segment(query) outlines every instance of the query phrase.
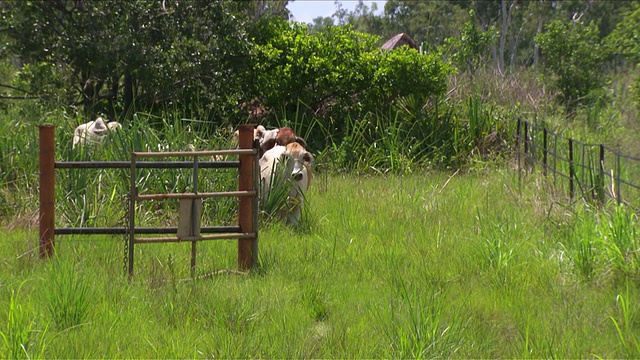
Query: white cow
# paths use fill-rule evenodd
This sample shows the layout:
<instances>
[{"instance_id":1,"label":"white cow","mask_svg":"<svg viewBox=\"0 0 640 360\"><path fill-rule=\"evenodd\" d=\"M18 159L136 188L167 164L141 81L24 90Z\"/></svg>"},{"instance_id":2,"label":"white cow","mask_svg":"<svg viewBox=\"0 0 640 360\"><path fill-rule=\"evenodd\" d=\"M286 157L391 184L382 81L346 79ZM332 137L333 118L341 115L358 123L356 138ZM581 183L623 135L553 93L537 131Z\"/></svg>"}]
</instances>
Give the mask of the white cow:
<instances>
[{"instance_id":1,"label":"white cow","mask_svg":"<svg viewBox=\"0 0 640 360\"><path fill-rule=\"evenodd\" d=\"M254 130L254 140L260 140L267 131L265 127L261 125L258 125ZM239 142L239 130L236 130L233 134L232 140L232 144L237 145Z\"/></svg>"},{"instance_id":2,"label":"white cow","mask_svg":"<svg viewBox=\"0 0 640 360\"><path fill-rule=\"evenodd\" d=\"M98 117L95 121L91 121L80 125L75 129L74 134L72 148L76 149L76 146L82 146L88 143L101 143L108 134L109 132L122 127L120 123L114 121L112 122L105 123L103 117Z\"/></svg>"},{"instance_id":3,"label":"white cow","mask_svg":"<svg viewBox=\"0 0 640 360\"><path fill-rule=\"evenodd\" d=\"M259 161L261 176L261 196L263 203L268 200L270 196L282 197L275 200L282 200L282 206L278 212L278 216L288 224L295 225L299 222L306 192L310 184L312 178L311 167L313 160L313 155L306 150L301 144L294 142L285 146L277 145L265 152Z\"/></svg>"}]
</instances>

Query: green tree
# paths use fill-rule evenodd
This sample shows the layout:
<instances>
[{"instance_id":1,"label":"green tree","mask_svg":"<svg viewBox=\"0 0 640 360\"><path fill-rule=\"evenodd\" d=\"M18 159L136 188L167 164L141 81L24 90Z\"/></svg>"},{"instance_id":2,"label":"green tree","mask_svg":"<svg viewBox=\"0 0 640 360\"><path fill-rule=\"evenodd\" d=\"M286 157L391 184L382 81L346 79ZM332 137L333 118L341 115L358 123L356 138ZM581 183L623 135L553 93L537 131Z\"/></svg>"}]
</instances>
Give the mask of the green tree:
<instances>
[{"instance_id":1,"label":"green tree","mask_svg":"<svg viewBox=\"0 0 640 360\"><path fill-rule=\"evenodd\" d=\"M636 73L636 77L632 85L632 90L636 103L640 106L640 75L637 71L640 70L640 4L636 4L633 8L627 11L623 16L623 20L617 24L616 28L607 36L606 43L614 54L630 61L636 65Z\"/></svg>"},{"instance_id":2,"label":"green tree","mask_svg":"<svg viewBox=\"0 0 640 360\"><path fill-rule=\"evenodd\" d=\"M568 114L572 114L578 105L588 101L588 96L601 87L605 81L603 68L604 62L607 58L607 51L601 43L598 26L593 22L587 25L578 21L564 22L556 19L548 24L545 31L536 37L536 41L539 45L542 52L543 59L542 64L548 82L559 91L559 99L563 103Z\"/></svg>"},{"instance_id":3,"label":"green tree","mask_svg":"<svg viewBox=\"0 0 640 360\"><path fill-rule=\"evenodd\" d=\"M617 23L616 28L610 33L606 39L606 42L615 54L622 56L636 63L640 63L640 4L635 4L633 8L627 11L623 16L623 20Z\"/></svg>"},{"instance_id":4,"label":"green tree","mask_svg":"<svg viewBox=\"0 0 640 360\"><path fill-rule=\"evenodd\" d=\"M496 30L492 27L485 31L478 26L474 10L470 10L469 15L470 19L464 24L461 33L459 37L451 37L446 39L445 46L451 54L450 56L454 63L459 68L467 72L472 78L482 63L486 63L489 47L493 42L496 36Z\"/></svg>"},{"instance_id":5,"label":"green tree","mask_svg":"<svg viewBox=\"0 0 640 360\"><path fill-rule=\"evenodd\" d=\"M330 17L317 17L312 19L313 23L309 24L309 31L311 34L318 33L330 26L334 26L334 22L332 18Z\"/></svg>"},{"instance_id":6,"label":"green tree","mask_svg":"<svg viewBox=\"0 0 640 360\"><path fill-rule=\"evenodd\" d=\"M207 113L210 118L219 118L223 111L234 107L243 95L244 78L250 46L245 30L250 3L225 0L199 2L98 1L52 0L3 3L1 15L7 25L7 35L11 38L9 50L20 57L27 66L23 71L26 79L29 71L38 70L31 78L32 92L41 95L56 90L32 85L51 83L34 78L46 76L42 69L53 69L48 76L53 76L52 72L66 75L59 80L59 91L66 92L72 105L83 105L89 115L98 111L112 112L115 108L122 114L128 113L132 104L145 109L161 107L170 104L178 104L191 113Z\"/></svg>"}]
</instances>

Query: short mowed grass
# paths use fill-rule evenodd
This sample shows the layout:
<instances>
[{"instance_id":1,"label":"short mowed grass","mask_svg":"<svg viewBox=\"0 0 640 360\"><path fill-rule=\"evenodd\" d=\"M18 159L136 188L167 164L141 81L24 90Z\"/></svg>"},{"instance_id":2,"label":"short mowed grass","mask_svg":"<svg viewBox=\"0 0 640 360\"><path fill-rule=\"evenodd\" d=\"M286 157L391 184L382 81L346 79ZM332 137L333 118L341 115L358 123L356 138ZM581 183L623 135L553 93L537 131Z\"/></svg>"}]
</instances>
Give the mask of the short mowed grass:
<instances>
[{"instance_id":1,"label":"short mowed grass","mask_svg":"<svg viewBox=\"0 0 640 360\"><path fill-rule=\"evenodd\" d=\"M640 357L640 308L638 283L637 236L626 244L619 237L637 233L637 220L631 212L608 204L601 208L557 199L544 185L544 180L530 177L521 182L509 163L453 172L427 171L404 175L316 174L308 195L308 211L297 229L274 222L260 224L259 267L246 276L216 270L237 269L237 243L233 241L202 242L198 246L197 278L189 277L190 244L148 244L136 246L136 274L132 281L125 277L123 236L56 236L56 256L44 261L37 257L37 228L6 230L0 236L0 358L526 358Z\"/></svg>"}]
</instances>

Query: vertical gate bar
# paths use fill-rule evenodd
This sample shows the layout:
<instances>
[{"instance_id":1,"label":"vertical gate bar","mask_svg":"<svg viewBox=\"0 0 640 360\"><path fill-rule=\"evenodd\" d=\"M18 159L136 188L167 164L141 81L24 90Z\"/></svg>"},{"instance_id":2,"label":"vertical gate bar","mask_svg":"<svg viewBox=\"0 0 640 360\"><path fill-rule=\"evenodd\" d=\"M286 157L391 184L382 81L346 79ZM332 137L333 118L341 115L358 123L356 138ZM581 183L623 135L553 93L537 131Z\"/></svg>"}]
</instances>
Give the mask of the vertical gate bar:
<instances>
[{"instance_id":1,"label":"vertical gate bar","mask_svg":"<svg viewBox=\"0 0 640 360\"><path fill-rule=\"evenodd\" d=\"M517 120L516 135L516 139L515 143L516 147L517 164L518 172L518 188L521 192L522 182L521 156L520 141L521 125L522 121L519 117Z\"/></svg>"},{"instance_id":2,"label":"vertical gate bar","mask_svg":"<svg viewBox=\"0 0 640 360\"><path fill-rule=\"evenodd\" d=\"M259 240L258 236L259 208L259 200L260 178L259 151L260 145L258 140L254 140L253 147L256 152L254 156L254 162L253 185L256 192L253 198L253 227L255 235L252 248L252 264L257 267L258 261L258 252Z\"/></svg>"},{"instance_id":3,"label":"vertical gate bar","mask_svg":"<svg viewBox=\"0 0 640 360\"><path fill-rule=\"evenodd\" d=\"M130 172L130 190L129 213L129 228L128 267L129 277L133 279L134 271L134 261L135 229L135 205L137 200L136 177L136 156L134 152L131 153Z\"/></svg>"},{"instance_id":4,"label":"vertical gate bar","mask_svg":"<svg viewBox=\"0 0 640 360\"><path fill-rule=\"evenodd\" d=\"M620 205L622 201L621 196L621 180L620 182L621 176L621 157L619 151L616 153L617 157L617 166L616 185L616 190L617 204Z\"/></svg>"},{"instance_id":5,"label":"vertical gate bar","mask_svg":"<svg viewBox=\"0 0 640 360\"><path fill-rule=\"evenodd\" d=\"M521 125L522 120L519 117L517 120L516 132L515 141L515 146L518 150L519 152L519 141Z\"/></svg>"},{"instance_id":6,"label":"vertical gate bar","mask_svg":"<svg viewBox=\"0 0 640 360\"><path fill-rule=\"evenodd\" d=\"M252 191L254 186L254 154L239 155L240 162L239 177L239 191ZM239 225L242 232L247 233L251 233L255 232L253 221L253 199L249 197L240 197L239 202ZM250 269L255 266L253 253L254 239L238 239L238 269L245 271ZM239 126L239 149L252 149L254 141L254 126L250 124L243 124Z\"/></svg>"},{"instance_id":7,"label":"vertical gate bar","mask_svg":"<svg viewBox=\"0 0 640 360\"><path fill-rule=\"evenodd\" d=\"M191 206L191 224L190 235L195 237L196 231L196 225L199 219L195 218L200 214L197 214L197 207L196 203L200 199L193 199ZM197 241L191 241L191 268L190 272L192 278L195 277L196 261ZM193 163L193 191L195 195L198 191L198 156L194 156Z\"/></svg>"},{"instance_id":8,"label":"vertical gate bar","mask_svg":"<svg viewBox=\"0 0 640 360\"><path fill-rule=\"evenodd\" d=\"M569 140L569 177L570 197L571 201L574 197L574 178L575 174L573 164L573 141L570 137Z\"/></svg>"},{"instance_id":9,"label":"vertical gate bar","mask_svg":"<svg viewBox=\"0 0 640 360\"><path fill-rule=\"evenodd\" d=\"M39 257L43 259L52 256L54 251L55 212L55 161L54 157L55 141L55 125L40 125L39 128Z\"/></svg>"},{"instance_id":10,"label":"vertical gate bar","mask_svg":"<svg viewBox=\"0 0 640 360\"><path fill-rule=\"evenodd\" d=\"M529 170L529 166L528 162L529 156L528 151L529 153L529 145L528 126L528 122L524 121L524 134L523 138L524 146L524 153L523 151L524 157L524 163L527 173Z\"/></svg>"},{"instance_id":11,"label":"vertical gate bar","mask_svg":"<svg viewBox=\"0 0 640 360\"><path fill-rule=\"evenodd\" d=\"M554 168L553 166L554 172L554 181L553 179L554 186L554 190L556 186L557 174L557 153L558 155L557 148L557 140L558 140L557 136L554 136L554 158L553 156L554 164Z\"/></svg>"},{"instance_id":12,"label":"vertical gate bar","mask_svg":"<svg viewBox=\"0 0 640 360\"><path fill-rule=\"evenodd\" d=\"M547 135L547 129L545 126L543 129L543 173L545 177L547 176L548 156Z\"/></svg>"},{"instance_id":13,"label":"vertical gate bar","mask_svg":"<svg viewBox=\"0 0 640 360\"><path fill-rule=\"evenodd\" d=\"M581 173L581 182L583 185L583 189L587 188L591 188L594 184L587 184L585 178L586 174L585 167L585 159L587 154L586 150L586 146L583 144L581 145L582 149L581 165L580 169ZM590 186L585 186L585 185L589 185Z\"/></svg>"},{"instance_id":14,"label":"vertical gate bar","mask_svg":"<svg viewBox=\"0 0 640 360\"><path fill-rule=\"evenodd\" d=\"M599 191L600 191L599 197L601 203L604 203L606 195L606 190L605 192L606 187L605 176L605 163L604 165L605 157L605 148L603 144L599 144L599 156L600 172L600 176L601 182Z\"/></svg>"}]
</instances>

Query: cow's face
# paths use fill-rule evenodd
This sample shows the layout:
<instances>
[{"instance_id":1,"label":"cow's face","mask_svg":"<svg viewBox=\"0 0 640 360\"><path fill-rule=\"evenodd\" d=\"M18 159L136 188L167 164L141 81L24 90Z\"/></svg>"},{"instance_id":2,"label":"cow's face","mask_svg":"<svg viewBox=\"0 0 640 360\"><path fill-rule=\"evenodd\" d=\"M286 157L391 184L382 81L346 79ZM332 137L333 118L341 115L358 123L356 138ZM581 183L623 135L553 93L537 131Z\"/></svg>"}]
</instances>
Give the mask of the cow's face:
<instances>
[{"instance_id":1,"label":"cow's face","mask_svg":"<svg viewBox=\"0 0 640 360\"><path fill-rule=\"evenodd\" d=\"M288 164L287 168L290 169L291 179L297 182L299 182L304 191L310 183L310 175L311 177L310 167L313 161L313 155L306 150L302 145L296 142L294 142L287 145L283 156L286 156L288 160Z\"/></svg>"}]
</instances>

